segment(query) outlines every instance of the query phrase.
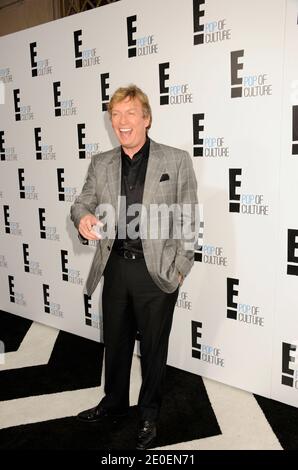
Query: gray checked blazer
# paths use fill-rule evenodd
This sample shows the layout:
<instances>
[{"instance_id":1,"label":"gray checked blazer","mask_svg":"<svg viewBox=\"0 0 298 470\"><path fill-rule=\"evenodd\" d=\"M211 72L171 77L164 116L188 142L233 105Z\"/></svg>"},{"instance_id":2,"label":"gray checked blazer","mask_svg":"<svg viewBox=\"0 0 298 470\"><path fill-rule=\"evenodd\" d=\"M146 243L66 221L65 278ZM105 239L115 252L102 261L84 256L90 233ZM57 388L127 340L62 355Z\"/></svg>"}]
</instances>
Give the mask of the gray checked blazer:
<instances>
[{"instance_id":1,"label":"gray checked blazer","mask_svg":"<svg viewBox=\"0 0 298 470\"><path fill-rule=\"evenodd\" d=\"M194 261L194 244L197 240L198 230L198 224L197 183L191 159L187 152L157 143L151 140L149 157L143 194L142 211L140 226L142 245L147 268L153 280L162 291L169 293L175 291L179 283L178 278L179 272L185 277L190 271ZM71 218L77 228L82 217L89 213L97 214L100 207L108 204L114 209L115 220L112 224L114 229L113 233L98 242L94 257L86 284L86 289L89 296L93 293L102 276L114 242L118 219L119 199L121 188L121 147L109 151L93 155L82 191L71 208ZM157 217L156 212L151 211L152 207L161 207L175 205L182 210L170 212L168 217ZM152 237L152 230L159 222L161 226L158 235ZM175 234L175 226L179 227L183 237L178 238Z\"/></svg>"}]
</instances>

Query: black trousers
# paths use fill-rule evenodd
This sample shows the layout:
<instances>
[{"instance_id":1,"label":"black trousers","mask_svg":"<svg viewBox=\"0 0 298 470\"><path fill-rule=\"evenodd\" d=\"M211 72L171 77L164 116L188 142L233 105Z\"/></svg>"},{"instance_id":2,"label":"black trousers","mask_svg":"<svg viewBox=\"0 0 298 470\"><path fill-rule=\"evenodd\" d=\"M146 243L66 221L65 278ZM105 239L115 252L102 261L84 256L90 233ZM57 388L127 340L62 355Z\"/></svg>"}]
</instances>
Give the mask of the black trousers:
<instances>
[{"instance_id":1,"label":"black trousers","mask_svg":"<svg viewBox=\"0 0 298 470\"><path fill-rule=\"evenodd\" d=\"M137 330L140 335L141 368L142 374L142 384L139 396L138 407L141 419L158 420L162 397L168 349L168 344L174 310L179 288L174 293L168 294L164 292L156 286L149 273L144 259L124 259L112 250L104 274L104 284L102 296L103 316L103 332L105 348L105 396L100 403L106 408L114 411L129 408L129 394L130 372L135 341Z\"/></svg>"}]
</instances>

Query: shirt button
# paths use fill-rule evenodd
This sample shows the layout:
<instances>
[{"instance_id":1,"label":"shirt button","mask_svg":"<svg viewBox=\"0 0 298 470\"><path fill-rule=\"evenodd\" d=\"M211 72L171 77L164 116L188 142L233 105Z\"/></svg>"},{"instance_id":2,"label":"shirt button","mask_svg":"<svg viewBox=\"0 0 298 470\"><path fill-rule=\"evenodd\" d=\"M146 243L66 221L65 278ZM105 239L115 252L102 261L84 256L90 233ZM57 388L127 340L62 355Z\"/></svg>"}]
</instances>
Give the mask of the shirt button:
<instances>
[{"instance_id":1,"label":"shirt button","mask_svg":"<svg viewBox=\"0 0 298 470\"><path fill-rule=\"evenodd\" d=\"M130 185L129 188L131 190L133 190L134 186Z\"/></svg>"}]
</instances>

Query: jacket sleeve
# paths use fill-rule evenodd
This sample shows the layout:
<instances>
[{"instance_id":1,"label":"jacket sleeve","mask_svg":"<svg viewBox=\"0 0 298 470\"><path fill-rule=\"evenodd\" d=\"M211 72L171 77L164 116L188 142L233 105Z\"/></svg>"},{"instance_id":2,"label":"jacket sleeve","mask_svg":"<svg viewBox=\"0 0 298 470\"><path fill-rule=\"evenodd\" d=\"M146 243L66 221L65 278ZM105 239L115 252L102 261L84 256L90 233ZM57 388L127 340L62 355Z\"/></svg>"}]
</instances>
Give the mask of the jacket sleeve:
<instances>
[{"instance_id":1,"label":"jacket sleeve","mask_svg":"<svg viewBox=\"0 0 298 470\"><path fill-rule=\"evenodd\" d=\"M199 226L199 213L197 191L197 182L191 158L187 152L183 152L180 165L178 170L177 193L177 200L179 211L175 223L177 224L178 234L177 238L178 244L178 248L175 260L176 267L183 277L186 277L190 271L194 263L194 250L195 244L198 238Z\"/></svg>"},{"instance_id":2,"label":"jacket sleeve","mask_svg":"<svg viewBox=\"0 0 298 470\"><path fill-rule=\"evenodd\" d=\"M96 192L96 184L95 165L95 161L96 155L94 155L91 160L88 170L86 180L83 186L82 190L80 194L76 199L70 210L71 219L77 229L79 225L81 218L88 214L94 214L98 203Z\"/></svg>"}]
</instances>

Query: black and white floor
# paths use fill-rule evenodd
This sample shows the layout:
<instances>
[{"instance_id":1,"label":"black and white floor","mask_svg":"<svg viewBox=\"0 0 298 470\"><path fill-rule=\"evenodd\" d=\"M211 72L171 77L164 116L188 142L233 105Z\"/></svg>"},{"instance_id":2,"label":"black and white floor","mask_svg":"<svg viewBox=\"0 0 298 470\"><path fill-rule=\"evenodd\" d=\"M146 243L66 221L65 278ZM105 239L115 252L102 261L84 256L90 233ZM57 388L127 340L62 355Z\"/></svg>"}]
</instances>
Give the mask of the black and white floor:
<instances>
[{"instance_id":1,"label":"black and white floor","mask_svg":"<svg viewBox=\"0 0 298 470\"><path fill-rule=\"evenodd\" d=\"M126 418L116 424L108 420L103 423L85 424L76 420L77 413L98 403L103 394L103 388L100 384L102 369L103 345L0 311L0 339L5 345L4 361L0 366L0 449L58 450L119 450L134 449L137 418L135 406L140 385L140 371L138 358L134 356L131 385L131 412ZM167 387L161 415L156 449L171 450L283 450L298 449L298 409L239 390L168 366L167 371Z\"/></svg>"}]
</instances>

